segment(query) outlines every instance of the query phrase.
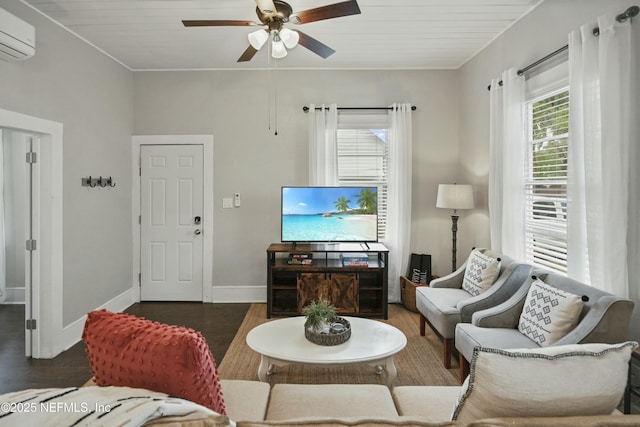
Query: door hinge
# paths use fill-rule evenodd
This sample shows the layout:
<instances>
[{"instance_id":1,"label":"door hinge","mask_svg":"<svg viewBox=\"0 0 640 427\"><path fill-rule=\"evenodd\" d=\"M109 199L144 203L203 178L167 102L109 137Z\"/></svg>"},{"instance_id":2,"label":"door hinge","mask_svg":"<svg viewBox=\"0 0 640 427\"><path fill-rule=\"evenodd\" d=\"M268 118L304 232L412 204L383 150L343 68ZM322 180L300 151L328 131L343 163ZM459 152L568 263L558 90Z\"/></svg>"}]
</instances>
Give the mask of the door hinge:
<instances>
[{"instance_id":1,"label":"door hinge","mask_svg":"<svg viewBox=\"0 0 640 427\"><path fill-rule=\"evenodd\" d=\"M138 276L139 282L139 286L141 286L141 274L140 272Z\"/></svg>"},{"instance_id":2,"label":"door hinge","mask_svg":"<svg viewBox=\"0 0 640 427\"><path fill-rule=\"evenodd\" d=\"M141 226L141 215L139 215L139 223Z\"/></svg>"},{"instance_id":3,"label":"door hinge","mask_svg":"<svg viewBox=\"0 0 640 427\"><path fill-rule=\"evenodd\" d=\"M26 163L32 164L37 162L37 153L35 152L27 152L26 155Z\"/></svg>"},{"instance_id":4,"label":"door hinge","mask_svg":"<svg viewBox=\"0 0 640 427\"><path fill-rule=\"evenodd\" d=\"M27 319L26 322L26 329L29 330L35 330L37 324L36 319Z\"/></svg>"},{"instance_id":5,"label":"door hinge","mask_svg":"<svg viewBox=\"0 0 640 427\"><path fill-rule=\"evenodd\" d=\"M34 239L28 239L30 240L26 240L26 250L31 251L33 251L37 249L37 241Z\"/></svg>"}]
</instances>

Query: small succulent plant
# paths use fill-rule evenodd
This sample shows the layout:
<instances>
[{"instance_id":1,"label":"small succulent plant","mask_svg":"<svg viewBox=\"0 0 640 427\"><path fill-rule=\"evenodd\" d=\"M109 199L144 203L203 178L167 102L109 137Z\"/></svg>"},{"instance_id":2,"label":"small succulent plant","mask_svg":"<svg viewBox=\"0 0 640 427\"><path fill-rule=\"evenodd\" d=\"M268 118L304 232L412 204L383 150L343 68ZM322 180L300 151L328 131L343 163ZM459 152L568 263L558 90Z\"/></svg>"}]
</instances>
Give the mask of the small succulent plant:
<instances>
[{"instance_id":1,"label":"small succulent plant","mask_svg":"<svg viewBox=\"0 0 640 427\"><path fill-rule=\"evenodd\" d=\"M317 331L321 330L326 325L330 324L337 318L336 311L336 307L334 306L327 300L321 298L311 302L303 308L302 313L306 318L305 325L304 323L305 328Z\"/></svg>"}]
</instances>

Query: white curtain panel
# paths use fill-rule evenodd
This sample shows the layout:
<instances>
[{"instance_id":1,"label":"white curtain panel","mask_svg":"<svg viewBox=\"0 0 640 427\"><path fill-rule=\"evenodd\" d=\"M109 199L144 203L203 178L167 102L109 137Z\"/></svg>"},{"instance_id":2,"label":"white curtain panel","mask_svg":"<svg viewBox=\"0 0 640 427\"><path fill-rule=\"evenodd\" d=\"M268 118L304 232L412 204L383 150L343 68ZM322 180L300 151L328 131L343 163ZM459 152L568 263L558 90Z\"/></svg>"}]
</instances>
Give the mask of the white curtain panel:
<instances>
[{"instance_id":1,"label":"white curtain panel","mask_svg":"<svg viewBox=\"0 0 640 427\"><path fill-rule=\"evenodd\" d=\"M630 20L624 23L617 22L614 15L598 17L599 37L592 35L593 24L586 24L569 35L570 86L571 90L570 111L570 130L571 138L568 175L569 211L570 275L587 280L593 286L622 297L629 297L629 264L634 262L628 256L628 240L629 221L637 221L635 215L631 219L628 206L637 206L637 183L630 183L630 158L633 131L637 117L633 111L632 89L636 85L632 82L633 52Z\"/></svg>"},{"instance_id":2,"label":"white curtain panel","mask_svg":"<svg viewBox=\"0 0 640 427\"><path fill-rule=\"evenodd\" d=\"M490 223L490 235L491 247L498 252L502 252L502 217L503 195L502 184L504 180L503 159L503 109L502 111L503 102L502 98L503 92L502 88L499 83L501 78L492 79L490 90L490 159L488 191L488 204Z\"/></svg>"},{"instance_id":3,"label":"white curtain panel","mask_svg":"<svg viewBox=\"0 0 640 427\"><path fill-rule=\"evenodd\" d=\"M338 184L337 169L337 104L331 104L328 106L322 105L320 110L316 110L316 105L310 103L308 112L309 134L309 185L326 186L334 186Z\"/></svg>"},{"instance_id":4,"label":"white curtain panel","mask_svg":"<svg viewBox=\"0 0 640 427\"><path fill-rule=\"evenodd\" d=\"M4 214L5 210L4 201L4 148L3 133L0 128L0 166L2 166L0 173L0 302L6 301L6 265L5 242L5 221Z\"/></svg>"},{"instance_id":5,"label":"white curtain panel","mask_svg":"<svg viewBox=\"0 0 640 427\"><path fill-rule=\"evenodd\" d=\"M503 87L499 86L498 79L492 80L490 95L490 163L488 196L490 223L491 245L493 249L519 260L525 260L524 219L524 189L526 144L524 115L525 87L524 77L518 75L516 69L510 69L502 73Z\"/></svg>"},{"instance_id":6,"label":"white curtain panel","mask_svg":"<svg viewBox=\"0 0 640 427\"><path fill-rule=\"evenodd\" d=\"M403 274L409 259L411 230L412 160L412 115L411 104L403 103L393 105L389 112L389 122L388 145L389 149L388 204L385 244L390 252L389 256L388 277L389 290L388 294L389 302L401 302L399 277Z\"/></svg>"}]
</instances>

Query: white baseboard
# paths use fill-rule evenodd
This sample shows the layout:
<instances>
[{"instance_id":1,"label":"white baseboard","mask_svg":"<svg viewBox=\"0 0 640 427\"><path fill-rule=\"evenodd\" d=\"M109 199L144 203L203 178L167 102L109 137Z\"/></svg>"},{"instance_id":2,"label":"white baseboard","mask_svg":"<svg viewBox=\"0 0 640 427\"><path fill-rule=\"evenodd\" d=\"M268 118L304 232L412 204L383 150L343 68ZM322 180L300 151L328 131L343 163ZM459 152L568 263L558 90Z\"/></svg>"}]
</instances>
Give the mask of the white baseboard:
<instances>
[{"instance_id":1,"label":"white baseboard","mask_svg":"<svg viewBox=\"0 0 640 427\"><path fill-rule=\"evenodd\" d=\"M266 303L266 286L212 286L212 299L214 303Z\"/></svg>"},{"instance_id":2,"label":"white baseboard","mask_svg":"<svg viewBox=\"0 0 640 427\"><path fill-rule=\"evenodd\" d=\"M61 340L63 351L67 350L81 340L83 329L87 318L86 314L80 318L63 328ZM113 312L121 312L132 305L135 302L132 288L127 290L94 310L106 309Z\"/></svg>"}]
</instances>

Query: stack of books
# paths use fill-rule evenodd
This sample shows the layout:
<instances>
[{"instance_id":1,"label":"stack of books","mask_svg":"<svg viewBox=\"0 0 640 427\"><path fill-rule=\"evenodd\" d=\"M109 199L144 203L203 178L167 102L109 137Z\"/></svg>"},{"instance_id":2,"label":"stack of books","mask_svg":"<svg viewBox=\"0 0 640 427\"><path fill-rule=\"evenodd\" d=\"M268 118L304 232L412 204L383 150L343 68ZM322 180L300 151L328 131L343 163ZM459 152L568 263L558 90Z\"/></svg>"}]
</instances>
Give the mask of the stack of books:
<instances>
[{"instance_id":1,"label":"stack of books","mask_svg":"<svg viewBox=\"0 0 640 427\"><path fill-rule=\"evenodd\" d=\"M306 253L298 253L294 254L290 254L288 260L288 264L293 265L312 265L313 260L312 258L312 254Z\"/></svg>"},{"instance_id":2,"label":"stack of books","mask_svg":"<svg viewBox=\"0 0 640 427\"><path fill-rule=\"evenodd\" d=\"M343 266L369 266L369 256L365 253L345 253L341 254L342 262Z\"/></svg>"}]
</instances>

